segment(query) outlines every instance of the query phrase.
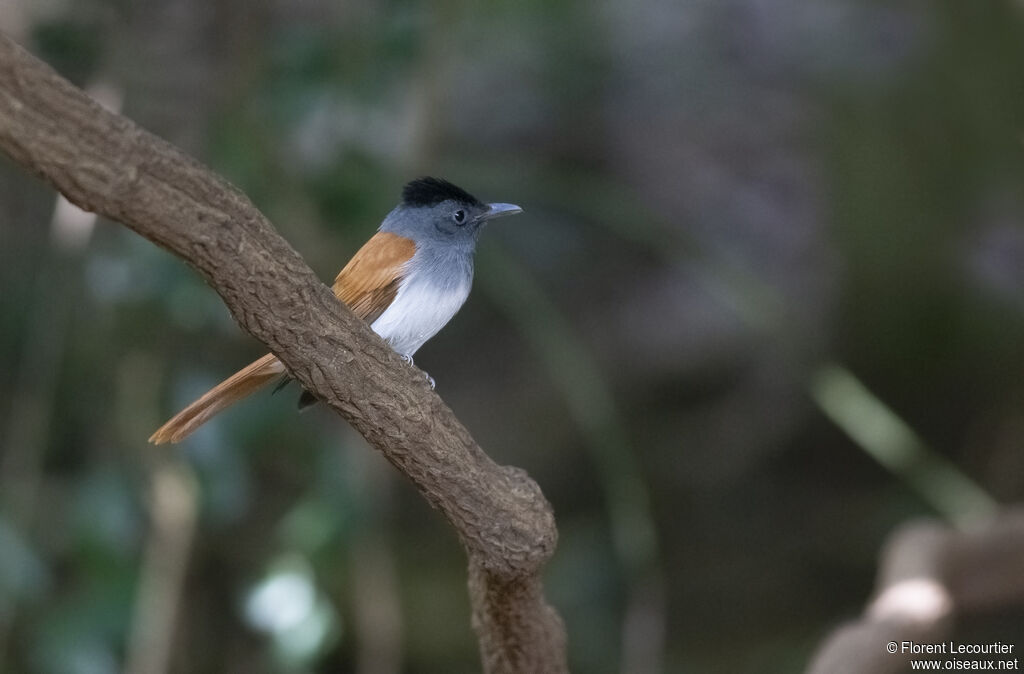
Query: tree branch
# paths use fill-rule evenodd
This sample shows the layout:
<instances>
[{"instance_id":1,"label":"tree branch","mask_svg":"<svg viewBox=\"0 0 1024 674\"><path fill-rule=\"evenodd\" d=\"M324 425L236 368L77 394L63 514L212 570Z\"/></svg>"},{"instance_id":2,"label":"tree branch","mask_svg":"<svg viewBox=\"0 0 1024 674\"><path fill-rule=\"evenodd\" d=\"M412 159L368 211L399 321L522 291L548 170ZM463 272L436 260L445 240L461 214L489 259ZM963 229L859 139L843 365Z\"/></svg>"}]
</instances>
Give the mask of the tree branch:
<instances>
[{"instance_id":1,"label":"tree branch","mask_svg":"<svg viewBox=\"0 0 1024 674\"><path fill-rule=\"evenodd\" d=\"M301 384L341 415L415 485L454 527L469 556L469 591L485 669L489 672L566 672L564 628L556 612L544 600L539 573L555 549L557 535L552 510L535 483L522 470L493 463L439 397L430 391L422 374L406 366L392 350L337 299L240 191L172 146L101 106L6 37L0 34L0 147L25 169L34 172L80 207L120 222L194 266L221 297L241 327L271 350Z\"/></svg>"},{"instance_id":2,"label":"tree branch","mask_svg":"<svg viewBox=\"0 0 1024 674\"><path fill-rule=\"evenodd\" d=\"M956 530L936 522L915 522L897 529L885 546L879 567L877 593L861 617L834 630L818 649L807 670L808 674L895 674L908 671L910 659L932 659L926 654L913 654L903 647L904 641L922 644L942 643L953 637L956 618L968 615L986 615L1020 606L1024 601L1024 576L1020 571L1024 566L1024 509L1005 509L990 521L966 531ZM1002 656L1013 660L1017 653ZM933 657L949 659L949 654ZM1001 659L999 654L984 656Z\"/></svg>"}]
</instances>

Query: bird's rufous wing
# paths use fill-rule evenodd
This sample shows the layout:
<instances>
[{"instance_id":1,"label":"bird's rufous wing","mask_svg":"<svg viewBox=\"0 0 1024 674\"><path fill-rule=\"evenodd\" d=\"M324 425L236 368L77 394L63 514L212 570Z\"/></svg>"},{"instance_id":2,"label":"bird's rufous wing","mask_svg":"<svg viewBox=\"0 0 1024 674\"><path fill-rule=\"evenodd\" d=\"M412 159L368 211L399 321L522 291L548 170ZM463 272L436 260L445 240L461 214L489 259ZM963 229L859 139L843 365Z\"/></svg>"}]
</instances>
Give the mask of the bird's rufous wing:
<instances>
[{"instance_id":1,"label":"bird's rufous wing","mask_svg":"<svg viewBox=\"0 0 1024 674\"><path fill-rule=\"evenodd\" d=\"M334 294L349 307L357 316L368 324L372 324L387 308L395 298L402 278L403 269L415 252L416 246L412 240L390 232L378 232L363 245L336 277L333 287Z\"/></svg>"},{"instance_id":2,"label":"bird's rufous wing","mask_svg":"<svg viewBox=\"0 0 1024 674\"><path fill-rule=\"evenodd\" d=\"M371 324L386 310L397 294L405 265L416 251L412 240L392 233L379 232L372 237L353 257L336 278L333 287L335 295L348 305L359 318ZM251 394L285 372L285 368L273 354L268 354L222 382L176 415L153 434L149 441L159 444L166 442L179 442L220 411L237 401Z\"/></svg>"}]
</instances>

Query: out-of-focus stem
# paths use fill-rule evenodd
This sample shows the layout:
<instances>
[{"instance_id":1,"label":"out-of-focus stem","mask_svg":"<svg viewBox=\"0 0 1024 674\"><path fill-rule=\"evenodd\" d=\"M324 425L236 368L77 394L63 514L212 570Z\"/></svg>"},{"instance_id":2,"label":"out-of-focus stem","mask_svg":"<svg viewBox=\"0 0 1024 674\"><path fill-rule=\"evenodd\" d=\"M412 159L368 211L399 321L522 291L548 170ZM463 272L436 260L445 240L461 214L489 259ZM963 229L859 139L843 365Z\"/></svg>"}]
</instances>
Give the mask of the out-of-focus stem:
<instances>
[{"instance_id":1,"label":"out-of-focus stem","mask_svg":"<svg viewBox=\"0 0 1024 674\"><path fill-rule=\"evenodd\" d=\"M143 557L125 668L126 674L162 674L168 671L174 635L186 572L188 558L195 532L197 508L197 488L193 472L178 459L169 455L158 463L152 473L150 492L150 531Z\"/></svg>"}]
</instances>

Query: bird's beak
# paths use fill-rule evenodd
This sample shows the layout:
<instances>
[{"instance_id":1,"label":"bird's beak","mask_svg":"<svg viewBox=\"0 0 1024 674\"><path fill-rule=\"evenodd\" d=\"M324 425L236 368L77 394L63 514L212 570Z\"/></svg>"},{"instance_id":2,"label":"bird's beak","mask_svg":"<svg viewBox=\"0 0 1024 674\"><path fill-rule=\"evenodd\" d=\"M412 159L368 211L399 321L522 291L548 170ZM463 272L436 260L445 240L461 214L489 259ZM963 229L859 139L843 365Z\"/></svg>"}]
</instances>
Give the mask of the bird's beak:
<instances>
[{"instance_id":1,"label":"bird's beak","mask_svg":"<svg viewBox=\"0 0 1024 674\"><path fill-rule=\"evenodd\" d=\"M488 205L487 211L479 218L482 220L488 220L509 215L521 213L523 209L517 205L505 203L493 203Z\"/></svg>"}]
</instances>

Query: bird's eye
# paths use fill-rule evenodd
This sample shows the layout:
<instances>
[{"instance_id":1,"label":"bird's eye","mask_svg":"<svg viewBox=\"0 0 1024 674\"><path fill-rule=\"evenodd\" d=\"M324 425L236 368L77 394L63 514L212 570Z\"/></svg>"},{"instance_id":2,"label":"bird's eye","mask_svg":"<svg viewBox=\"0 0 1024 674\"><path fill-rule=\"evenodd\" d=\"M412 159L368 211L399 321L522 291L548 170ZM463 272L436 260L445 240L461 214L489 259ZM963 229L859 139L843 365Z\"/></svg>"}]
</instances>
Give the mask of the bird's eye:
<instances>
[{"instance_id":1,"label":"bird's eye","mask_svg":"<svg viewBox=\"0 0 1024 674\"><path fill-rule=\"evenodd\" d=\"M454 212L452 216L453 221L458 225L464 224L466 217L466 213L464 209L459 209Z\"/></svg>"}]
</instances>

